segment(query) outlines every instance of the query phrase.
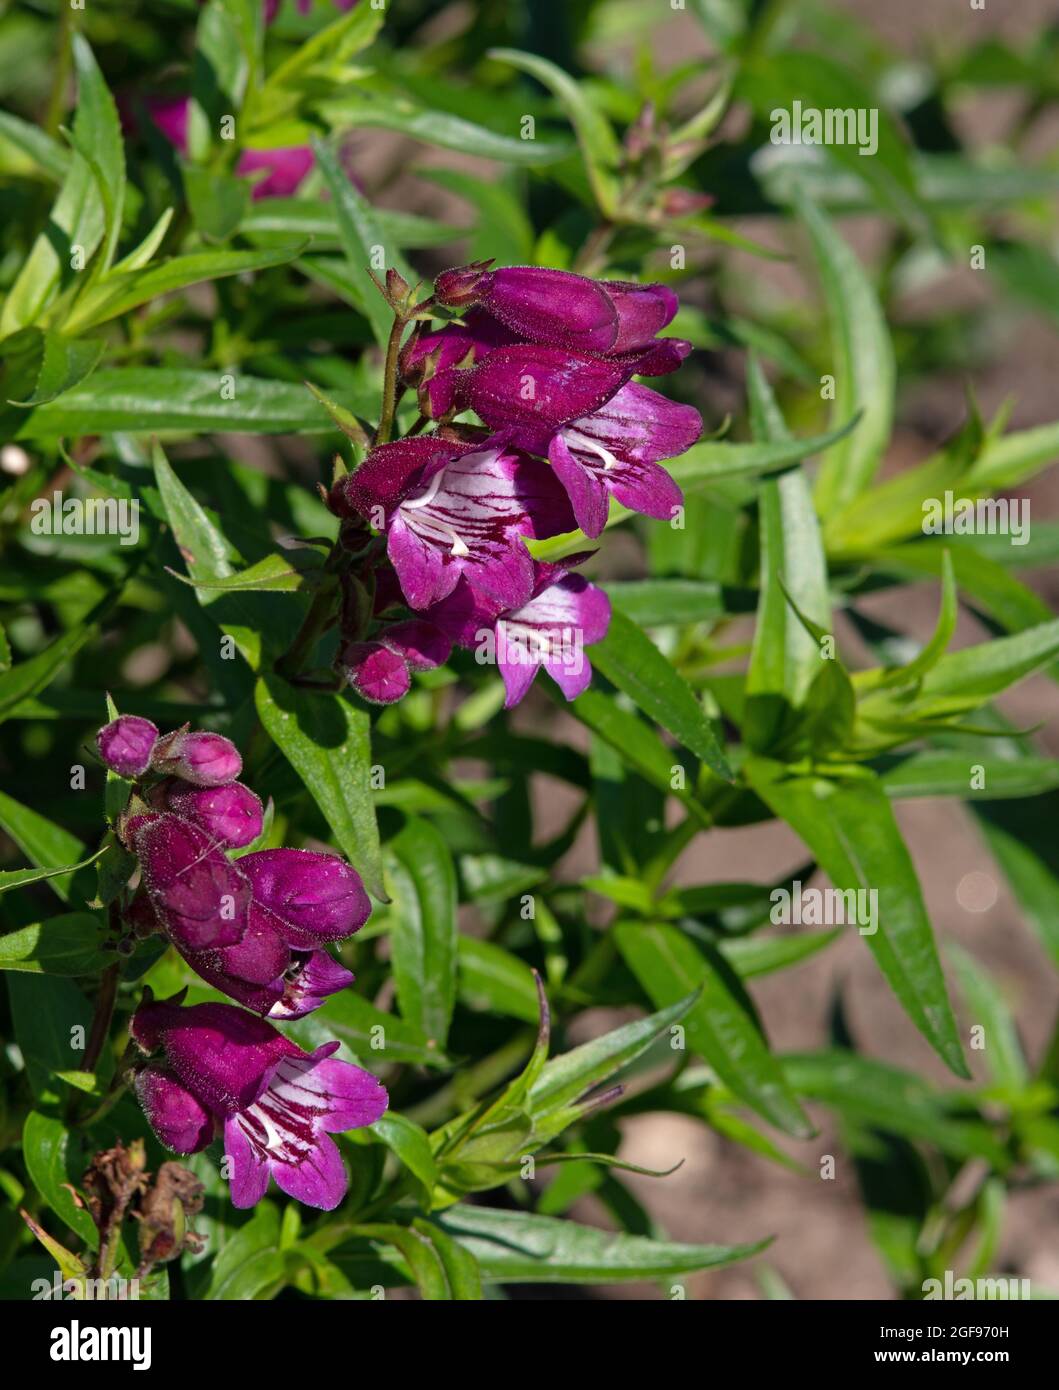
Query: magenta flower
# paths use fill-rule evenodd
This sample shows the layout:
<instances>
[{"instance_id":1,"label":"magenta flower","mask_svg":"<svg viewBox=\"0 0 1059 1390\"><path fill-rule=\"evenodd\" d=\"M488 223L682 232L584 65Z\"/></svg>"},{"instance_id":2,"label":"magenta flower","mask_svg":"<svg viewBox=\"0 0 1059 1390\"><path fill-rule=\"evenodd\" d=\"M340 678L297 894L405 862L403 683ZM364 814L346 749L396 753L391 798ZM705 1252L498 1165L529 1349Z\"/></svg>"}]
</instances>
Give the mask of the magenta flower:
<instances>
[{"instance_id":1,"label":"magenta flower","mask_svg":"<svg viewBox=\"0 0 1059 1390\"><path fill-rule=\"evenodd\" d=\"M300 849L271 849L245 855L237 862L250 881L255 902L266 909L284 940L291 946L311 951L326 942L342 939L357 931L370 916L371 904L359 875L353 868L335 855Z\"/></svg>"},{"instance_id":2,"label":"magenta flower","mask_svg":"<svg viewBox=\"0 0 1059 1390\"><path fill-rule=\"evenodd\" d=\"M181 729L160 739L152 752L151 765L154 770L175 777L199 787L219 787L235 780L242 770L242 758L234 744L224 736L210 732Z\"/></svg>"},{"instance_id":3,"label":"magenta flower","mask_svg":"<svg viewBox=\"0 0 1059 1390\"><path fill-rule=\"evenodd\" d=\"M589 537L599 536L606 522L609 493L630 508L660 519L669 519L682 500L682 492L657 462L683 453L701 434L701 418L692 407L676 404L645 386L630 381L633 371L630 359L588 357L553 348L525 345L494 350L471 371L458 373L457 399L475 410L482 420L513 446L547 456L569 497L578 524Z\"/></svg>"},{"instance_id":4,"label":"magenta flower","mask_svg":"<svg viewBox=\"0 0 1059 1390\"><path fill-rule=\"evenodd\" d=\"M658 462L684 453L698 439L702 429L702 420L695 408L674 403L646 386L629 382L599 409L558 429L549 444L547 456L567 491L579 526L589 538L600 535L606 523L610 494L626 508L662 520L670 520L684 499L680 488Z\"/></svg>"},{"instance_id":5,"label":"magenta flower","mask_svg":"<svg viewBox=\"0 0 1059 1390\"><path fill-rule=\"evenodd\" d=\"M268 1022L226 1004L203 1004L184 1009L170 1001L142 1003L129 1025L131 1034L144 1053L162 1052L162 1059L139 1070L136 1091L152 1129L163 1144L181 1154L196 1152L208 1145L217 1127L222 1127L233 1203L238 1209L254 1206L266 1193L271 1176L283 1192L310 1206L332 1211L343 1200L349 1181L339 1152L330 1135L374 1123L385 1111L389 1098L380 1083L362 1068L332 1058L339 1044L331 1041L308 1054L277 1032Z\"/></svg>"},{"instance_id":6,"label":"magenta flower","mask_svg":"<svg viewBox=\"0 0 1059 1390\"><path fill-rule=\"evenodd\" d=\"M537 564L533 595L518 609L499 613L490 609L464 584L431 612L431 617L460 647L473 648L480 663L497 664L507 692L506 709L521 703L542 666L570 701L587 689L593 673L584 648L604 639L609 625L611 606L606 594L576 573L568 573L568 566L579 558L575 556L564 565Z\"/></svg>"},{"instance_id":7,"label":"magenta flower","mask_svg":"<svg viewBox=\"0 0 1059 1390\"><path fill-rule=\"evenodd\" d=\"M502 447L483 447L429 435L381 446L372 452L358 470L341 480L332 494L332 504L342 515L361 514L387 533L388 553L409 606L422 609L450 594L462 575L474 589L504 608L516 607L530 596L533 580L532 562L520 537L544 538L574 528L571 508L553 473L543 463Z\"/></svg>"},{"instance_id":8,"label":"magenta flower","mask_svg":"<svg viewBox=\"0 0 1059 1390\"><path fill-rule=\"evenodd\" d=\"M238 945L247 933L251 891L249 879L226 856L207 832L171 813L152 813L131 818L125 828L125 838L141 862L143 882L160 926L179 949L192 953Z\"/></svg>"},{"instance_id":9,"label":"magenta flower","mask_svg":"<svg viewBox=\"0 0 1059 1390\"><path fill-rule=\"evenodd\" d=\"M218 787L204 787L177 780L161 784L157 794L162 806L205 831L226 848L243 848L251 843L262 833L263 814L261 801L248 787L239 782L230 782Z\"/></svg>"},{"instance_id":10,"label":"magenta flower","mask_svg":"<svg viewBox=\"0 0 1059 1390\"><path fill-rule=\"evenodd\" d=\"M159 737L159 730L151 721L137 716L125 715L117 718L101 729L97 735L97 745L102 759L108 768L124 777L134 778L142 775L149 767L152 753Z\"/></svg>"},{"instance_id":11,"label":"magenta flower","mask_svg":"<svg viewBox=\"0 0 1059 1390\"><path fill-rule=\"evenodd\" d=\"M530 342L587 352L620 355L646 348L673 319L679 304L674 292L662 284L641 285L616 281L599 282L567 271L537 267L514 266L488 271L488 261L444 272L434 283L437 302L456 309L476 304L518 336Z\"/></svg>"},{"instance_id":12,"label":"magenta flower","mask_svg":"<svg viewBox=\"0 0 1059 1390\"><path fill-rule=\"evenodd\" d=\"M253 184L252 199L292 196L315 164L312 150L307 146L290 146L264 150L254 149L241 151L234 170L239 176L248 176L267 170L266 176ZM188 117L190 102L187 97L171 99L152 99L145 102L146 109L152 121L168 142L186 157L188 152Z\"/></svg>"},{"instance_id":13,"label":"magenta flower","mask_svg":"<svg viewBox=\"0 0 1059 1390\"><path fill-rule=\"evenodd\" d=\"M437 627L421 620L411 620L384 627L374 640L349 643L340 654L339 666L350 686L363 698L373 703L388 704L401 699L410 689L412 672L437 668L448 660L452 644Z\"/></svg>"}]
</instances>

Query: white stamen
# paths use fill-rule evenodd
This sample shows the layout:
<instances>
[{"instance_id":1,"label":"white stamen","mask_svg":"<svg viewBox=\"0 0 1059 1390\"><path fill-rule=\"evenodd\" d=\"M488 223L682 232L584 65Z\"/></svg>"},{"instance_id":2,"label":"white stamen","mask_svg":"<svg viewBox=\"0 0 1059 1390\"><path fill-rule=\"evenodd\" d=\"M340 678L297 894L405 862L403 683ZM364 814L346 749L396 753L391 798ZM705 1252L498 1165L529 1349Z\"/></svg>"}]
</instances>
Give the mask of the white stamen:
<instances>
[{"instance_id":1,"label":"white stamen","mask_svg":"<svg viewBox=\"0 0 1059 1390\"><path fill-rule=\"evenodd\" d=\"M401 503L402 508L415 509L429 505L435 498L442 482L444 469L440 469L434 476L424 492L415 498L407 499Z\"/></svg>"},{"instance_id":2,"label":"white stamen","mask_svg":"<svg viewBox=\"0 0 1059 1390\"><path fill-rule=\"evenodd\" d=\"M620 462L614 455L596 440L572 427L569 427L561 432L568 446L577 447L601 457L605 470L615 466Z\"/></svg>"}]
</instances>

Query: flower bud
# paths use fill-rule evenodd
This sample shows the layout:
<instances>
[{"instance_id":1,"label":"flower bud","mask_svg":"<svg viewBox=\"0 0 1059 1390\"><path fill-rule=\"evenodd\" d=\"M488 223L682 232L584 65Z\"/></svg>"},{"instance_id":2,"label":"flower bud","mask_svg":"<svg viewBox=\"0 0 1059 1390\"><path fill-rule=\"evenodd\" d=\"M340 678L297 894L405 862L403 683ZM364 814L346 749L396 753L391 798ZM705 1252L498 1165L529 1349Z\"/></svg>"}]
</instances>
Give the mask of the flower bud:
<instances>
[{"instance_id":1,"label":"flower bud","mask_svg":"<svg viewBox=\"0 0 1059 1390\"><path fill-rule=\"evenodd\" d=\"M247 932L251 890L245 874L223 854L205 831L178 816L166 813L141 815L129 823L129 840L141 863L144 884L160 924L173 941L186 951L197 952L239 943Z\"/></svg>"},{"instance_id":2,"label":"flower bud","mask_svg":"<svg viewBox=\"0 0 1059 1390\"><path fill-rule=\"evenodd\" d=\"M400 654L390 650L379 642L354 642L347 645L340 658L339 670L353 690L364 699L377 704L391 704L401 699L410 690L410 677L407 663Z\"/></svg>"},{"instance_id":3,"label":"flower bud","mask_svg":"<svg viewBox=\"0 0 1059 1390\"><path fill-rule=\"evenodd\" d=\"M298 849L275 849L251 853L242 857L238 865L250 880L255 901L265 906L279 919L286 941L294 948L310 949L325 941L338 940L355 932L370 916L371 905L357 872L336 855Z\"/></svg>"},{"instance_id":4,"label":"flower bud","mask_svg":"<svg viewBox=\"0 0 1059 1390\"><path fill-rule=\"evenodd\" d=\"M187 732L179 730L159 741L155 747L151 762L155 770L172 775L200 787L217 787L235 781L242 769L242 760L238 751L230 740L219 734L203 731Z\"/></svg>"},{"instance_id":5,"label":"flower bud","mask_svg":"<svg viewBox=\"0 0 1059 1390\"><path fill-rule=\"evenodd\" d=\"M97 744L101 757L108 768L124 777L132 778L142 775L150 765L152 753L159 738L159 730L151 721L134 715L122 715L106 725L97 735Z\"/></svg>"},{"instance_id":6,"label":"flower bud","mask_svg":"<svg viewBox=\"0 0 1059 1390\"><path fill-rule=\"evenodd\" d=\"M227 848L242 848L252 843L261 833L263 821L262 803L252 790L240 782L230 782L222 786L196 786L187 782L175 781L164 787L164 801L167 809L198 826Z\"/></svg>"},{"instance_id":7,"label":"flower bud","mask_svg":"<svg viewBox=\"0 0 1059 1390\"><path fill-rule=\"evenodd\" d=\"M463 308L476 303L489 279L489 268L493 263L492 258L445 271L437 277L434 283L435 297L438 303L450 308Z\"/></svg>"}]
</instances>

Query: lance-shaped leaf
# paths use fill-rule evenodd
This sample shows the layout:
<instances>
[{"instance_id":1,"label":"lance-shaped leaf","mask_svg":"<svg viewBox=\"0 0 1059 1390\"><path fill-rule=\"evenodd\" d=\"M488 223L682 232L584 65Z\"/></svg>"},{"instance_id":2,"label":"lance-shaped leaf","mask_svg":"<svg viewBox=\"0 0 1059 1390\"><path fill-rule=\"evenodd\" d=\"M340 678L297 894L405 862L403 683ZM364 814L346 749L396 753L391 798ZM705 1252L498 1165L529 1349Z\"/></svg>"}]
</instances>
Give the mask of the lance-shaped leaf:
<instances>
[{"instance_id":1,"label":"lance-shaped leaf","mask_svg":"<svg viewBox=\"0 0 1059 1390\"><path fill-rule=\"evenodd\" d=\"M689 1046L704 1058L734 1095L785 1132L805 1139L815 1131L788 1085L779 1062L771 1055L751 1001L723 957L715 950L694 942L674 925L627 923L613 928L621 954L654 1004L663 1006L685 996L689 990L701 990L701 994L682 1021Z\"/></svg>"},{"instance_id":2,"label":"lance-shaped leaf","mask_svg":"<svg viewBox=\"0 0 1059 1390\"><path fill-rule=\"evenodd\" d=\"M877 930L862 933L895 994L917 1028L956 1075L967 1079L969 1075L916 872L879 779L870 774L840 783L820 777L791 775L781 764L753 757L744 764L749 783L775 814L794 828L838 890L877 894Z\"/></svg>"},{"instance_id":3,"label":"lance-shaped leaf","mask_svg":"<svg viewBox=\"0 0 1059 1390\"><path fill-rule=\"evenodd\" d=\"M437 1047L444 1047L455 1002L456 991L457 901L455 868L443 837L428 821L411 820L389 844L390 858L386 871L393 901L391 937L394 975L401 1015L420 1028Z\"/></svg>"},{"instance_id":4,"label":"lance-shaped leaf","mask_svg":"<svg viewBox=\"0 0 1059 1390\"><path fill-rule=\"evenodd\" d=\"M624 1281L671 1277L730 1264L758 1253L769 1241L737 1246L689 1245L603 1231L563 1220L528 1213L459 1205L438 1217L437 1223L475 1257L485 1282L619 1283Z\"/></svg>"},{"instance_id":5,"label":"lance-shaped leaf","mask_svg":"<svg viewBox=\"0 0 1059 1390\"><path fill-rule=\"evenodd\" d=\"M632 699L642 711L666 729L719 776L731 781L733 776L717 736L694 692L659 649L634 622L620 612L612 612L606 639L592 647L592 663L616 686Z\"/></svg>"},{"instance_id":6,"label":"lance-shaped leaf","mask_svg":"<svg viewBox=\"0 0 1059 1390\"><path fill-rule=\"evenodd\" d=\"M819 644L792 611L788 597L814 622L825 629L831 624L826 561L808 482L801 469L793 469L776 478L763 479L759 492L760 597L746 684L747 705L744 735L752 747L765 751L793 725L792 712L803 705L820 670ZM791 438L774 397L755 356L747 366L751 419L757 441L778 442Z\"/></svg>"},{"instance_id":7,"label":"lance-shaped leaf","mask_svg":"<svg viewBox=\"0 0 1059 1390\"><path fill-rule=\"evenodd\" d=\"M371 788L371 732L369 714L342 697L295 688L271 671L259 679L255 688L255 702L262 724L307 787L331 829L339 848L361 875L372 894L382 902L389 901L383 883L381 855Z\"/></svg>"},{"instance_id":8,"label":"lance-shaped leaf","mask_svg":"<svg viewBox=\"0 0 1059 1390\"><path fill-rule=\"evenodd\" d=\"M816 500L820 512L826 516L852 499L870 483L889 439L892 422L895 373L893 347L874 289L854 252L807 195L799 194L795 200L798 213L810 235L824 290L831 332L832 374L835 378L834 420L843 422L856 412L863 412L856 431L827 451L817 477Z\"/></svg>"}]
</instances>

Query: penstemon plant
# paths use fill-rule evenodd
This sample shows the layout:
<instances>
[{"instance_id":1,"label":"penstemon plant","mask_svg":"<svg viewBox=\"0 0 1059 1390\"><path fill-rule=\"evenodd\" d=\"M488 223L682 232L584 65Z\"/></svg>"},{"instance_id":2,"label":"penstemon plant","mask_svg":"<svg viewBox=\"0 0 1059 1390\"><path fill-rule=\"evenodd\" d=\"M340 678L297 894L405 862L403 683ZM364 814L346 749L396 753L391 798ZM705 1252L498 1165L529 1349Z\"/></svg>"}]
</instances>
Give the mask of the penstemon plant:
<instances>
[{"instance_id":1,"label":"penstemon plant","mask_svg":"<svg viewBox=\"0 0 1059 1390\"><path fill-rule=\"evenodd\" d=\"M1044 1257L1006 1242L1010 1193L1043 1219L1059 1168L1059 1032L1031 991L1057 970L1055 819L1059 769L1036 717L1054 706L1059 626L1030 571L1059 554L1055 523L1029 521L1035 477L1059 456L1059 424L946 397L944 429L914 403L969 374L986 401L997 342L1019 306L1054 321L1055 172L1022 150L1054 95L1047 35L1017 55L974 19L914 67L840 4L447 4L328 0L88 1L87 6L14 4L0 19L0 50L24 57L24 76L0 77L0 425L0 768L0 869L2 1295L11 1300L470 1300L625 1283L651 1297L1024 1297ZM1015 70L1030 100L1004 159L967 143L953 112L965 93ZM778 1192L872 1262L857 1290L769 1223ZM998 302L909 312L907 294L958 268L988 276ZM739 1173L745 1188L718 1231L687 1158ZM962 807L941 856L910 803L925 797ZM938 889L940 873L960 911L985 912L1019 951L968 934ZM872 216L872 267L838 216ZM648 41L655 26L681 60L660 64ZM543 57L524 19L555 31ZM409 174L407 152L423 144L433 161Z\"/></svg>"}]
</instances>

